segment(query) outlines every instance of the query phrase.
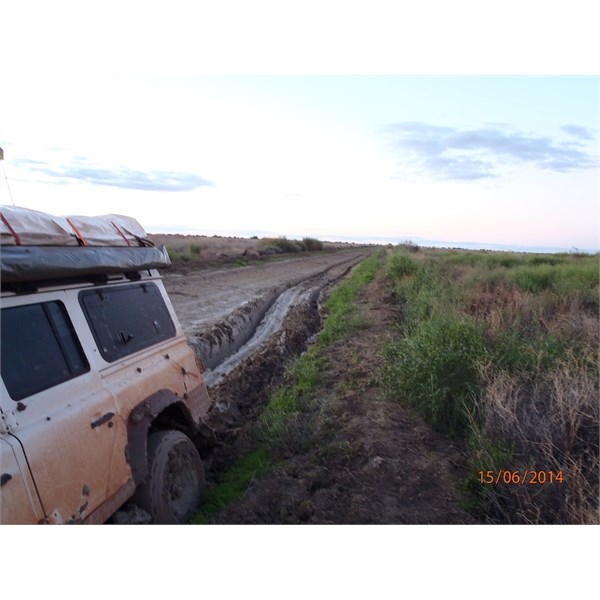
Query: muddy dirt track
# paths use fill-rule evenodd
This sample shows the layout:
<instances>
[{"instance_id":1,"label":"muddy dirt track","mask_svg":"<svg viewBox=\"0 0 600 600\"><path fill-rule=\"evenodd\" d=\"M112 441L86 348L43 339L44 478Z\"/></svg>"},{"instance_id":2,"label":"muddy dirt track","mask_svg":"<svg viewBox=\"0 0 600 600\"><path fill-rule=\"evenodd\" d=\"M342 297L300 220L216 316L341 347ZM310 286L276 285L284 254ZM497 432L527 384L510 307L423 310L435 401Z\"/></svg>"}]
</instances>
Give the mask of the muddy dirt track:
<instances>
[{"instance_id":1,"label":"muddy dirt track","mask_svg":"<svg viewBox=\"0 0 600 600\"><path fill-rule=\"evenodd\" d=\"M254 263L244 266L184 272L173 272L164 274L164 282L181 324L192 346L208 370L205 376L207 384L211 387L257 350L281 328L290 311L296 306L308 303L316 304L322 291L334 284L369 253L365 249L323 253L280 260Z\"/></svg>"},{"instance_id":2,"label":"muddy dirt track","mask_svg":"<svg viewBox=\"0 0 600 600\"><path fill-rule=\"evenodd\" d=\"M395 315L389 290L380 277L363 292L360 309L367 325L359 334L336 344L317 394L320 405L319 413L301 426L300 443L292 443L279 458L279 466L272 473L252 483L243 498L220 514L213 523L302 523L325 524L350 523L474 523L474 518L461 508L456 483L466 475L465 454L450 441L439 437L419 418L396 403L383 400L377 379L379 348L395 326ZM204 374L214 403L207 420L210 432L204 461L209 485L252 448L253 428L272 390L281 383L289 359L304 351L322 324L322 304L332 287L368 254L368 250L352 250L248 265L240 268L210 269L165 275L165 283L191 344L210 366Z\"/></svg>"},{"instance_id":3,"label":"muddy dirt track","mask_svg":"<svg viewBox=\"0 0 600 600\"><path fill-rule=\"evenodd\" d=\"M184 330L188 335L201 332L228 316L242 305L264 298L276 291L282 291L318 276L330 275L326 279L333 280L350 265L354 264L366 255L365 251L351 250L288 258L279 261L257 262L244 266L186 272L163 272L163 279Z\"/></svg>"}]
</instances>

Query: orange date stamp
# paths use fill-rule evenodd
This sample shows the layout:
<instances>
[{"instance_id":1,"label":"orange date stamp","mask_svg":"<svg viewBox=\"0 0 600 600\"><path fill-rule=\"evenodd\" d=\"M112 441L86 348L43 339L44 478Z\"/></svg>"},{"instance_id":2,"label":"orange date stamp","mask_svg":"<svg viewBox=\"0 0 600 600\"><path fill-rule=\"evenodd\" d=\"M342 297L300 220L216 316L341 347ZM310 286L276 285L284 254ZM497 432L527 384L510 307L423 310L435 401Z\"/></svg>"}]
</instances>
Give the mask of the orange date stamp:
<instances>
[{"instance_id":1,"label":"orange date stamp","mask_svg":"<svg viewBox=\"0 0 600 600\"><path fill-rule=\"evenodd\" d=\"M564 478L562 471L542 470L524 470L526 471L501 469L495 470L479 471L479 480L481 484L496 484L531 485L563 484Z\"/></svg>"}]
</instances>

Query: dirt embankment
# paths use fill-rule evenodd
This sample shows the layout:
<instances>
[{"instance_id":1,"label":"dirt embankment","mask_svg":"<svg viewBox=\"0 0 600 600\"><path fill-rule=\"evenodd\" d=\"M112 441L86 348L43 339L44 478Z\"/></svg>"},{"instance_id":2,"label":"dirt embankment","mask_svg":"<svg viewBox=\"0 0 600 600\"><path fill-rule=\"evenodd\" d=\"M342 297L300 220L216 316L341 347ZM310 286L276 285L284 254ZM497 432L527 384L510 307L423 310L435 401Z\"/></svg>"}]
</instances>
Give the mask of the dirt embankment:
<instances>
[{"instance_id":1,"label":"dirt embankment","mask_svg":"<svg viewBox=\"0 0 600 600\"><path fill-rule=\"evenodd\" d=\"M216 517L216 523L298 523L331 524L347 523L382 524L434 523L443 524L475 522L473 517L462 508L458 482L467 475L465 456L454 443L435 434L422 420L393 401L383 398L378 379L379 349L395 326L394 306L384 280L379 279L368 285L359 302L366 326L350 337L333 345L322 373L315 400L320 409L302 424L302 431L291 432L293 441L276 456L278 466L269 474L252 482L243 498ZM304 349L308 336L319 328L319 316L315 306L306 303L296 307L276 336L246 363L211 391L216 403L210 418L219 441L213 455L209 478L214 481L239 456L252 447L253 423L267 399L270 390L281 381L287 357Z\"/></svg>"}]
</instances>

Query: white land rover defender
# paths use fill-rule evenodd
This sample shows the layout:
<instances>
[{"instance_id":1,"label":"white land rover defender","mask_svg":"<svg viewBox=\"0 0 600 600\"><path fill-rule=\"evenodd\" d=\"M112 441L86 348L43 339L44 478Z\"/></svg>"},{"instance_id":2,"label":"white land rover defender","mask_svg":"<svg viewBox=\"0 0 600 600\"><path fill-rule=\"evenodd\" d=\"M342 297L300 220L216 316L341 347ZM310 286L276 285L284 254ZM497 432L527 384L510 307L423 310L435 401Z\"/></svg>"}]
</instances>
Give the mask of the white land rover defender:
<instances>
[{"instance_id":1,"label":"white land rover defender","mask_svg":"<svg viewBox=\"0 0 600 600\"><path fill-rule=\"evenodd\" d=\"M152 246L139 222L124 216L82 217L58 217L26 209L4 206L0 207L1 258L0 515L1 524L56 523L104 523L127 502L142 509L153 523L185 523L195 511L204 488L204 472L199 452L203 421L211 404L202 374L202 366L187 342L156 269L171 265L166 249Z\"/></svg>"}]
</instances>

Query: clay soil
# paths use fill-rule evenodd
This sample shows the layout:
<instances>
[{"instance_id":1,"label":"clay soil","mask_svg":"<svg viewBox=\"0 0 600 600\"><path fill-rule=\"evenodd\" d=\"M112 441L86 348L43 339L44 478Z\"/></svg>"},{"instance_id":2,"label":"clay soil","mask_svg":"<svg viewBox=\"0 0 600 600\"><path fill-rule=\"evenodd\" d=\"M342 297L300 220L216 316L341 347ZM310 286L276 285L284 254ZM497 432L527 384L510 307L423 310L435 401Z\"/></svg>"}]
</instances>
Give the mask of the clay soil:
<instances>
[{"instance_id":1,"label":"clay soil","mask_svg":"<svg viewBox=\"0 0 600 600\"><path fill-rule=\"evenodd\" d=\"M456 441L438 436L422 419L395 400L384 397L378 374L382 365L378 351L395 329L396 319L394 304L385 280L380 278L368 284L359 302L365 326L347 338L331 346L314 399L318 409L290 430L290 442L274 456L276 467L268 474L253 480L242 498L214 518L216 524L468 524L477 522L463 507L459 483L469 475L463 450ZM277 338L255 358L247 371L241 370L211 393L219 409L213 411L212 421L220 441L215 450L210 479L218 480L219 472L233 462L238 455L250 449L254 423L270 390L281 381L286 355L306 348L306 332L302 335L303 323L312 331L318 327L314 313L303 313L299 306Z\"/></svg>"}]
</instances>

